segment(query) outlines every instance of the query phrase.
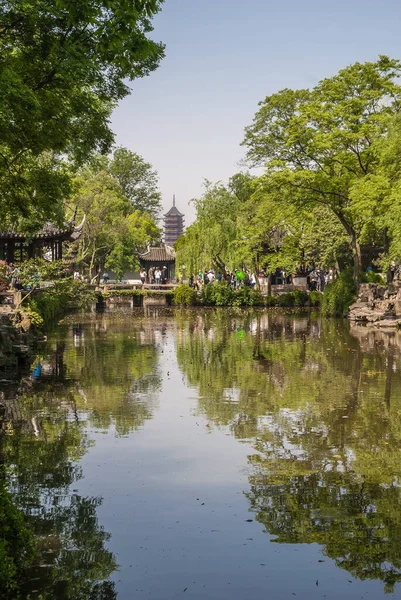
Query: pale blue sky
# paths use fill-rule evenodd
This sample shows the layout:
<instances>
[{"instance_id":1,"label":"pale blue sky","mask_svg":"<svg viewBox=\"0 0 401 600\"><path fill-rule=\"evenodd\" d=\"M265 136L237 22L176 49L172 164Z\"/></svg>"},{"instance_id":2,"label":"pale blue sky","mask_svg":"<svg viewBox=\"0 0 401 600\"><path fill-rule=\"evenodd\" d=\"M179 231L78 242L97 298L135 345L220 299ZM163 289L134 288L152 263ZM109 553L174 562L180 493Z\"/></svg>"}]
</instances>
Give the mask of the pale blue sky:
<instances>
[{"instance_id":1,"label":"pale blue sky","mask_svg":"<svg viewBox=\"0 0 401 600\"><path fill-rule=\"evenodd\" d=\"M155 19L152 37L166 43L166 57L158 69L148 77L132 84L132 95L123 101L113 115L112 124L117 144L126 146L144 156L158 170L164 207L169 209L175 192L179 209L186 214L188 224L194 218L194 210L187 202L201 194L203 178L225 181L239 169L238 163L244 157L244 149L240 146L245 126L251 122L259 101L283 87L296 88L310 87L324 77L333 75L341 68L356 61L374 60L380 53L401 59L401 4L400 0L247 0L166 0L163 10Z\"/></svg>"}]
</instances>

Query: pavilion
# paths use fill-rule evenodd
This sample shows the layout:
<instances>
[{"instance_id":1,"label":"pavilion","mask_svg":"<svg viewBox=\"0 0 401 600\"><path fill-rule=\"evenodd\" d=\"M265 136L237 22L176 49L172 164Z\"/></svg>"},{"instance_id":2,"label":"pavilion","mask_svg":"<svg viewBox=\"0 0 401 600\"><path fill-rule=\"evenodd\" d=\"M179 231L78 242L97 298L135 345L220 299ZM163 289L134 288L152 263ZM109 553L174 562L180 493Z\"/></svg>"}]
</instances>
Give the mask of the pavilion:
<instances>
[{"instance_id":1,"label":"pavilion","mask_svg":"<svg viewBox=\"0 0 401 600\"><path fill-rule=\"evenodd\" d=\"M144 268L147 274L151 266L154 268L158 267L161 269L166 266L168 274L167 278L171 282L175 276L175 251L171 246L165 245L162 247L149 247L145 252L138 255L141 268Z\"/></svg>"},{"instance_id":2,"label":"pavilion","mask_svg":"<svg viewBox=\"0 0 401 600\"><path fill-rule=\"evenodd\" d=\"M75 212L73 216L61 229L50 223L46 223L41 231L33 235L25 234L18 232L14 230L0 231L0 260L6 260L9 264L16 263L20 263L29 258L42 257L44 253L51 252L51 261L62 259L63 253L63 243L76 241L81 236L85 220L85 216L80 225L74 226L75 216Z\"/></svg>"}]
</instances>

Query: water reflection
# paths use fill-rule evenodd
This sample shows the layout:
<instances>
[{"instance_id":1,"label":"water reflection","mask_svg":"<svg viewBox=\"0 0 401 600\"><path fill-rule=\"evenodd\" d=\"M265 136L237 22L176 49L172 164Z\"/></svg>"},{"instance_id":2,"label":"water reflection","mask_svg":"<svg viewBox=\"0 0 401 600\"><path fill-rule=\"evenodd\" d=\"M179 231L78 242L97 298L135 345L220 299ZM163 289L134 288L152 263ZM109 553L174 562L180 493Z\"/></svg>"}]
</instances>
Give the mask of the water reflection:
<instances>
[{"instance_id":1,"label":"water reflection","mask_svg":"<svg viewBox=\"0 0 401 600\"><path fill-rule=\"evenodd\" d=\"M249 477L250 490L245 492L253 512L278 543L320 543L338 565L360 579L381 579L390 593L395 583L401 580L401 489L401 397L400 364L401 336L364 329L350 330L341 321L323 321L310 315L296 319L264 314L257 316L222 315L200 315L181 331L177 352L179 364L190 384L199 388L199 408L209 421L219 425L229 425L238 440L250 442L255 452L248 457L251 470Z\"/></svg>"},{"instance_id":2,"label":"water reflection","mask_svg":"<svg viewBox=\"0 0 401 600\"><path fill-rule=\"evenodd\" d=\"M15 504L22 509L37 542L38 556L24 576L21 597L75 600L112 600L116 598L115 583L108 579L117 567L115 556L106 546L110 536L98 520L97 511L102 502L101 496L82 496L75 487L84 474L79 461L94 443L92 429L114 430L116 436L124 436L140 427L151 417L157 405L160 382L155 347L155 335L147 328L138 328L130 333L122 323L109 329L107 322L99 321L95 326L72 326L60 332L42 347L32 366L31 373L24 378L17 389L13 386L1 391L0 440L1 480L12 494Z\"/></svg>"},{"instance_id":3,"label":"water reflection","mask_svg":"<svg viewBox=\"0 0 401 600\"><path fill-rule=\"evenodd\" d=\"M24 579L23 597L74 600L125 600L144 590L154 599L174 598L184 590L187 598L249 598L282 597L321 598L326 592L316 585L316 555L309 567L289 549L312 543L323 549L335 591L348 598L360 598L362 590L354 580L352 593L345 589L350 577L377 581L387 593L401 580L401 362L401 333L348 327L343 321L327 321L308 313L296 316L283 313L197 310L137 317L93 317L93 322L73 321L58 330L39 350L31 369L18 386L0 392L0 475L35 531L40 553ZM304 574L293 589L288 587L293 568ZM281 558L271 548L283 548ZM329 567L331 557L340 569ZM186 570L190 581L182 580Z\"/></svg>"}]
</instances>

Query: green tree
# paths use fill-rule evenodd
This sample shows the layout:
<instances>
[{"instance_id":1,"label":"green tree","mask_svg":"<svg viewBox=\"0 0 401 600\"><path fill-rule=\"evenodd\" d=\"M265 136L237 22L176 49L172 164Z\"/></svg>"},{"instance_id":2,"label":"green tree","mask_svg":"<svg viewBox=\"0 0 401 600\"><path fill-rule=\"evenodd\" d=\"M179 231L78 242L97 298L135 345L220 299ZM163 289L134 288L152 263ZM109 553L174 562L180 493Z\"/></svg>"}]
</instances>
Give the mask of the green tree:
<instances>
[{"instance_id":1,"label":"green tree","mask_svg":"<svg viewBox=\"0 0 401 600\"><path fill-rule=\"evenodd\" d=\"M136 253L154 240L160 239L160 231L149 213L141 213L138 209L134 211L131 203L116 180L106 171L93 172L87 169L78 180L78 190L74 198L77 206L86 217L83 233L78 242L79 252L78 258L87 269L89 277L97 278L105 267L113 269L117 276L121 277L125 271L138 265Z\"/></svg>"},{"instance_id":2,"label":"green tree","mask_svg":"<svg viewBox=\"0 0 401 600\"><path fill-rule=\"evenodd\" d=\"M129 200L134 210L148 213L156 220L161 210L161 194L158 185L158 177L157 172L153 169L151 164L146 162L141 156L123 147L119 147L114 152L112 158L109 163L109 171L119 184L124 194Z\"/></svg>"},{"instance_id":3,"label":"green tree","mask_svg":"<svg viewBox=\"0 0 401 600\"><path fill-rule=\"evenodd\" d=\"M311 90L283 90L266 98L261 104L252 124L247 127L243 144L247 147L247 160L254 165L266 165L266 173L262 178L267 189L278 196L284 195L290 203L311 209L318 204L327 207L339 220L349 237L352 249L355 281L359 281L361 265L358 224L352 210L352 191L355 185L377 173L380 165L373 143L388 129L388 116L400 112L401 87L397 82L401 69L400 61L381 56L376 62L358 63L341 70L334 77L323 80Z\"/></svg>"},{"instance_id":4,"label":"green tree","mask_svg":"<svg viewBox=\"0 0 401 600\"><path fill-rule=\"evenodd\" d=\"M81 165L95 151L107 152L114 138L109 126L110 115L117 102L130 93L126 81L147 75L157 67L164 53L164 46L149 39L152 17L160 10L163 0L107 1L83 0L78 3L71 0L5 0L0 6L0 217L3 223L13 223L21 216L29 217L35 214L41 217L61 220L62 212L61 201L69 194L71 177L69 165Z\"/></svg>"},{"instance_id":5,"label":"green tree","mask_svg":"<svg viewBox=\"0 0 401 600\"><path fill-rule=\"evenodd\" d=\"M196 210L196 221L188 227L185 233L178 241L176 245L177 255L177 265L186 267L187 271L191 273L206 268L214 267L223 270L227 267L234 268L235 245L237 237L237 215L241 205L241 200L221 183L213 184L206 180L204 193L201 198L193 200Z\"/></svg>"}]
</instances>

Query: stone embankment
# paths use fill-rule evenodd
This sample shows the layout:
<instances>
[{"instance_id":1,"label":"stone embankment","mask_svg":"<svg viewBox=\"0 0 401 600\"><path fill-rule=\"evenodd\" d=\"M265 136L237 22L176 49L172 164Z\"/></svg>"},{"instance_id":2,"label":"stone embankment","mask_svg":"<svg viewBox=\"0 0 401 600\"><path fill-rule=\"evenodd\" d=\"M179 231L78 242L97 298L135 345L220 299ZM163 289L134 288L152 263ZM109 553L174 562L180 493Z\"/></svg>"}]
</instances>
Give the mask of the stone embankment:
<instances>
[{"instance_id":1,"label":"stone embankment","mask_svg":"<svg viewBox=\"0 0 401 600\"><path fill-rule=\"evenodd\" d=\"M401 325L401 282L395 282L387 286L381 286L373 283L365 284L361 284L357 301L349 307L349 318L352 322L359 323L373 324L378 327L396 327Z\"/></svg>"}]
</instances>

